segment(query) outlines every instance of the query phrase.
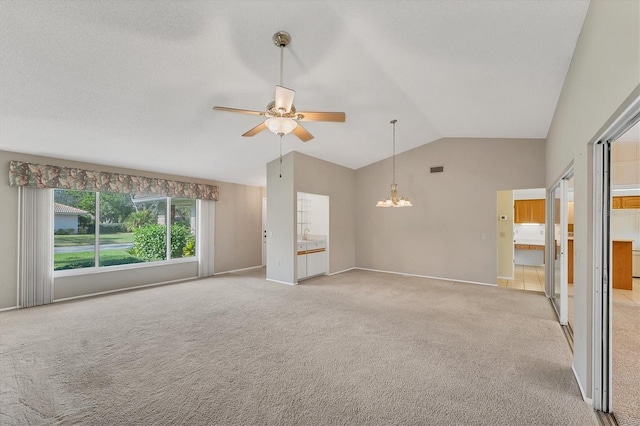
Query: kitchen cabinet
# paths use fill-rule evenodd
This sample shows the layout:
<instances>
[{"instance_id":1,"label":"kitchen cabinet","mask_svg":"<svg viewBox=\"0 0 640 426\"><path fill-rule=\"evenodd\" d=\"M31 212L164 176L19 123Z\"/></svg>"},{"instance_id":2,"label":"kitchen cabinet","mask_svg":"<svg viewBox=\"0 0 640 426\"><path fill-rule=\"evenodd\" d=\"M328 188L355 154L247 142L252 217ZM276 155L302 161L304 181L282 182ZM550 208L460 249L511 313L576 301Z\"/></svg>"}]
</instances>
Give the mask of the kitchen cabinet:
<instances>
[{"instance_id":1,"label":"kitchen cabinet","mask_svg":"<svg viewBox=\"0 0 640 426\"><path fill-rule=\"evenodd\" d=\"M612 243L612 287L616 289L623 289L632 290L633 274L632 268L633 264L632 255L632 240L614 240ZM568 283L574 283L574 250L573 239L568 240Z\"/></svg>"},{"instance_id":2,"label":"kitchen cabinet","mask_svg":"<svg viewBox=\"0 0 640 426\"><path fill-rule=\"evenodd\" d=\"M317 241L311 240L309 241L299 241L297 247L297 279L300 280L308 278L326 273L326 241Z\"/></svg>"},{"instance_id":3,"label":"kitchen cabinet","mask_svg":"<svg viewBox=\"0 0 640 426\"><path fill-rule=\"evenodd\" d=\"M612 202L612 209L640 209L640 196L620 196L618 197L613 197Z\"/></svg>"},{"instance_id":4,"label":"kitchen cabinet","mask_svg":"<svg viewBox=\"0 0 640 426\"><path fill-rule=\"evenodd\" d=\"M543 257L543 264L546 263L546 259L544 255L545 250L545 246L543 245L531 244L514 244L514 249L517 250L527 250L542 251Z\"/></svg>"},{"instance_id":5,"label":"kitchen cabinet","mask_svg":"<svg viewBox=\"0 0 640 426\"><path fill-rule=\"evenodd\" d=\"M514 223L538 223L540 224L545 223L545 199L536 199L534 200L514 200Z\"/></svg>"},{"instance_id":6,"label":"kitchen cabinet","mask_svg":"<svg viewBox=\"0 0 640 426\"><path fill-rule=\"evenodd\" d=\"M308 253L306 257L307 259L307 276L313 276L325 273L326 269L326 253L324 249L320 252L316 252Z\"/></svg>"},{"instance_id":7,"label":"kitchen cabinet","mask_svg":"<svg viewBox=\"0 0 640 426\"><path fill-rule=\"evenodd\" d=\"M618 209L622 208L621 205L621 198L623 197L613 197L612 202L612 208L614 209Z\"/></svg>"},{"instance_id":8,"label":"kitchen cabinet","mask_svg":"<svg viewBox=\"0 0 640 426\"><path fill-rule=\"evenodd\" d=\"M620 289L632 290L633 277L632 268L632 240L614 240L612 243L612 284L613 288Z\"/></svg>"},{"instance_id":9,"label":"kitchen cabinet","mask_svg":"<svg viewBox=\"0 0 640 426\"><path fill-rule=\"evenodd\" d=\"M297 275L298 279L306 278L308 274L307 273L306 248L306 244L298 244L297 259Z\"/></svg>"}]
</instances>

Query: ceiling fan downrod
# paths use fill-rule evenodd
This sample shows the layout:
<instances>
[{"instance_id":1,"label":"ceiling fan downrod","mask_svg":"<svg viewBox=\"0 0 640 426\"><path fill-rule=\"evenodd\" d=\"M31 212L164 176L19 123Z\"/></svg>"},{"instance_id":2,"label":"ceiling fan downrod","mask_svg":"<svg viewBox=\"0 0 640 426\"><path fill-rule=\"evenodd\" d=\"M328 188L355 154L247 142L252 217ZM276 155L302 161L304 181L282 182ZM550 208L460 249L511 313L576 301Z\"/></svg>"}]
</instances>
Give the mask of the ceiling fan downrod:
<instances>
[{"instance_id":1,"label":"ceiling fan downrod","mask_svg":"<svg viewBox=\"0 0 640 426\"><path fill-rule=\"evenodd\" d=\"M283 83L283 68L284 52L284 48L291 42L291 37L288 33L283 31L279 31L274 34L272 40L276 46L280 47L280 51L281 55L280 60L280 86L284 86Z\"/></svg>"}]
</instances>

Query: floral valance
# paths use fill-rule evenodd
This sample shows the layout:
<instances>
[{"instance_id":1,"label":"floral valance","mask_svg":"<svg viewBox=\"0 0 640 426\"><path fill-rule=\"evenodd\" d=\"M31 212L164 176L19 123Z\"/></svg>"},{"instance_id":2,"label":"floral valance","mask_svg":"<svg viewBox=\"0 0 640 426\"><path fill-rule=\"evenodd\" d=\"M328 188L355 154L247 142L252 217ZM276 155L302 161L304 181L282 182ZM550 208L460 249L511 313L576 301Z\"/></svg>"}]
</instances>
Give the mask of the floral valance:
<instances>
[{"instance_id":1,"label":"floral valance","mask_svg":"<svg viewBox=\"0 0 640 426\"><path fill-rule=\"evenodd\" d=\"M35 188L50 188L106 192L129 193L144 195L154 195L170 197L200 199L217 201L219 196L219 186L144 177L116 173L92 171L75 168L36 164L17 161L10 161L9 172L9 185L14 186L23 186Z\"/></svg>"}]
</instances>

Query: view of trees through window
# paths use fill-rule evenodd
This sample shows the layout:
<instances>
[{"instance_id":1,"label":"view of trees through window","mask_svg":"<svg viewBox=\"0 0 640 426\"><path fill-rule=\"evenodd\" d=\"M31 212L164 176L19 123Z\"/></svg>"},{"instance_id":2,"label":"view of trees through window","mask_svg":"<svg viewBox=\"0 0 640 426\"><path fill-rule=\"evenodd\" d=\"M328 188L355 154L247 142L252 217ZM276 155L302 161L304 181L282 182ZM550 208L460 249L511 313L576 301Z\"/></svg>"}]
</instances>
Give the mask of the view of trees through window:
<instances>
[{"instance_id":1,"label":"view of trees through window","mask_svg":"<svg viewBox=\"0 0 640 426\"><path fill-rule=\"evenodd\" d=\"M65 190L54 190L54 270L59 270L109 266L147 262L195 256L196 201L192 199L176 199L152 196L138 196L133 194L105 193Z\"/></svg>"}]
</instances>

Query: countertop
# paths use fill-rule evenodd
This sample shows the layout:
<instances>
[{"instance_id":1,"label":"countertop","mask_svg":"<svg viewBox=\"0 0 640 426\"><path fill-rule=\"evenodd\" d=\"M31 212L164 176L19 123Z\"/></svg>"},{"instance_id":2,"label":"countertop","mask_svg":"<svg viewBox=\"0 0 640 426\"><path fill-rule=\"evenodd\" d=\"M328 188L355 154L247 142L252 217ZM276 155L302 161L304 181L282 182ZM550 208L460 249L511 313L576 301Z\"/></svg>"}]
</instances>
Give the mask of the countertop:
<instances>
[{"instance_id":1,"label":"countertop","mask_svg":"<svg viewBox=\"0 0 640 426\"><path fill-rule=\"evenodd\" d=\"M544 240L524 239L516 239L518 240L514 240L514 244L534 245L542 246L546 245Z\"/></svg>"}]
</instances>

